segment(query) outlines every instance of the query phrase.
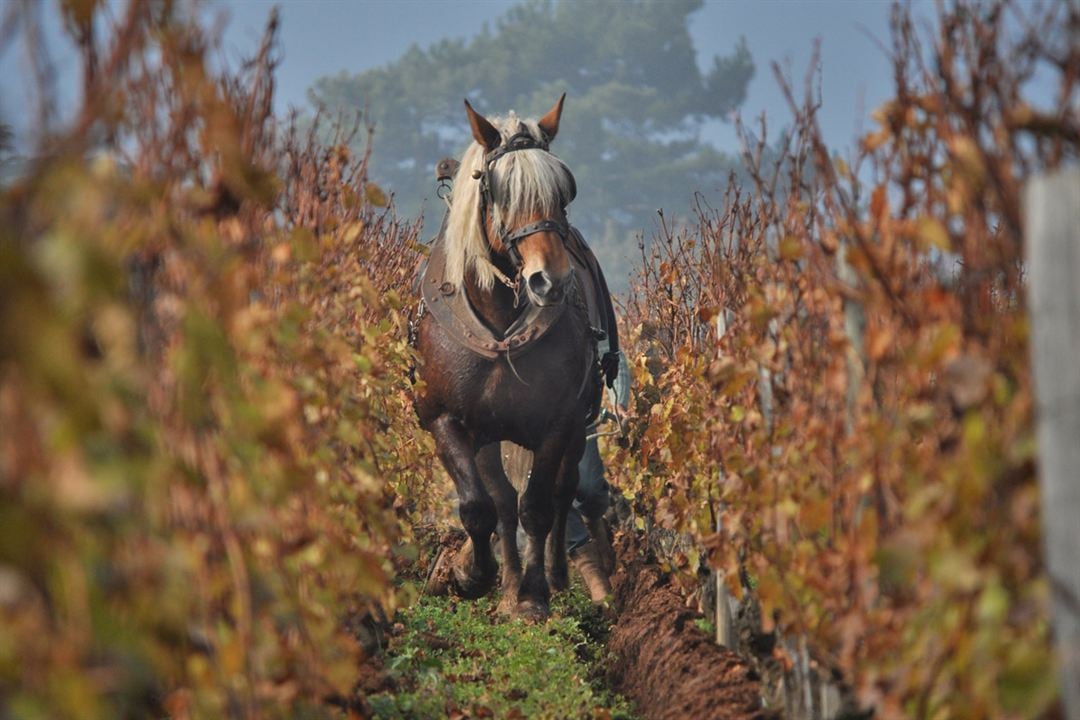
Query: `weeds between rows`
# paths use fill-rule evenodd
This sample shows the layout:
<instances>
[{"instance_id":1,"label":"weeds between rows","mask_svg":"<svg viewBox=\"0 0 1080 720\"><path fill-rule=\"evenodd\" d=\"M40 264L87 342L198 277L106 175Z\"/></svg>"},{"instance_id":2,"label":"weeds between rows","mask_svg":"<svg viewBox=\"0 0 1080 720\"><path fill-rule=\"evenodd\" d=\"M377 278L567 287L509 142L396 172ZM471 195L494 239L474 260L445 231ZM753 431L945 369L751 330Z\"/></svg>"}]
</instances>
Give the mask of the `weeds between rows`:
<instances>
[{"instance_id":1,"label":"weeds between rows","mask_svg":"<svg viewBox=\"0 0 1080 720\"><path fill-rule=\"evenodd\" d=\"M532 624L498 617L493 599L459 602L450 598L426 597L400 614L400 625L390 643L384 665L394 689L369 695L367 700L375 717L396 719L442 717L553 718L634 718L628 702L604 688L604 640L607 624L600 609L592 605L578 587L555 597L552 618L547 624Z\"/></svg>"}]
</instances>

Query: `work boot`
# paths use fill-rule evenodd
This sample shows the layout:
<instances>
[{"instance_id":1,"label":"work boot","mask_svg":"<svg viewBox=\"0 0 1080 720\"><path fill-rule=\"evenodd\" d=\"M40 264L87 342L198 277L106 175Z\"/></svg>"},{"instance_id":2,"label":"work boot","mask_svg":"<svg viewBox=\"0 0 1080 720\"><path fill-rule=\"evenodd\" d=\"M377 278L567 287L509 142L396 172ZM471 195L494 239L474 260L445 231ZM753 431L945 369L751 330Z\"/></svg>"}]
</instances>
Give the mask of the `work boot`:
<instances>
[{"instance_id":1,"label":"work boot","mask_svg":"<svg viewBox=\"0 0 1080 720\"><path fill-rule=\"evenodd\" d=\"M602 561L595 541L591 541L578 548L570 554L570 560L581 576L588 590L592 602L599 604L604 602L607 597L611 592L611 588L608 574L604 571Z\"/></svg>"},{"instance_id":2,"label":"work boot","mask_svg":"<svg viewBox=\"0 0 1080 720\"><path fill-rule=\"evenodd\" d=\"M585 518L587 527L590 535L596 545L602 568L605 574L609 577L615 572L615 554L612 547L607 524L603 516L595 518Z\"/></svg>"}]
</instances>

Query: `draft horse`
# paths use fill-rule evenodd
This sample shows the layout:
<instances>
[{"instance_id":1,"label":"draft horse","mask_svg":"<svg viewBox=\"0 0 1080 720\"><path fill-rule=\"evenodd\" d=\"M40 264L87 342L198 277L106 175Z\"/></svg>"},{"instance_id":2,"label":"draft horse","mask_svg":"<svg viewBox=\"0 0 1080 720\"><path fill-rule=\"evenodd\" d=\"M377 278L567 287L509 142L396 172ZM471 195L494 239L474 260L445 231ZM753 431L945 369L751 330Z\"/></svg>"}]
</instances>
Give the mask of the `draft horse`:
<instances>
[{"instance_id":1,"label":"draft horse","mask_svg":"<svg viewBox=\"0 0 1080 720\"><path fill-rule=\"evenodd\" d=\"M452 203L421 280L423 303L415 339L421 380L414 404L422 427L432 434L441 460L457 488L461 519L473 552L460 554L451 581L460 595L470 598L484 596L494 587L498 573L491 537L496 530L501 541L501 612L538 620L549 615L550 589L563 590L568 583L565 537L566 517L576 491L586 427L599 403L601 384L595 333L586 308L580 234L567 223L566 207L577 192L571 170L547 149L557 134L565 95L538 121L509 117L487 119L464 102L474 141L464 154L454 179ZM503 468L498 445L506 439L534 452L530 479L520 501ZM516 534L519 518L527 537L524 568L518 553Z\"/></svg>"}]
</instances>

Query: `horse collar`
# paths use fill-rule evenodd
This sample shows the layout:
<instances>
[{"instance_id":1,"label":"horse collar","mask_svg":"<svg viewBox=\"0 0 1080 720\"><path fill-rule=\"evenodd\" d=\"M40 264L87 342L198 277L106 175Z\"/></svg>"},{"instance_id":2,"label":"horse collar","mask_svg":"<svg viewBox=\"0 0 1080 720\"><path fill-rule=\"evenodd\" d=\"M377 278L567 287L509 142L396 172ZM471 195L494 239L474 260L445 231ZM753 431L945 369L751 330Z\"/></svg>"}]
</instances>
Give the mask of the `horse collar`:
<instances>
[{"instance_id":1,"label":"horse collar","mask_svg":"<svg viewBox=\"0 0 1080 720\"><path fill-rule=\"evenodd\" d=\"M463 289L445 280L446 257L443 239L441 235L433 244L421 282L421 290L423 305L437 323L451 335L457 344L483 357L494 359L504 354L516 357L527 350L553 327L567 309L568 303L541 307L529 303L521 314L500 337L480 319Z\"/></svg>"}]
</instances>

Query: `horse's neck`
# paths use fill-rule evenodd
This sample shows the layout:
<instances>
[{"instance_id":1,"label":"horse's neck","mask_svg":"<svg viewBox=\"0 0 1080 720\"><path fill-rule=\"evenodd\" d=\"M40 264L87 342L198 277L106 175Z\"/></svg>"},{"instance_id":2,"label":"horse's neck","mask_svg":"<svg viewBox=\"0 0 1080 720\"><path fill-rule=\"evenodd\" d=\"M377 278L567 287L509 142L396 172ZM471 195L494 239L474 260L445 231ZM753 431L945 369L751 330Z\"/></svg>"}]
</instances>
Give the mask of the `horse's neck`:
<instances>
[{"instance_id":1,"label":"horse's neck","mask_svg":"<svg viewBox=\"0 0 1080 720\"><path fill-rule=\"evenodd\" d=\"M465 283L465 289L467 297L475 312L489 328L501 334L505 332L516 319L520 312L520 308L515 306L515 295L513 291L501 282L496 281L490 290L479 289L474 279L470 276ZM500 270L512 277L514 273L512 269L502 267L502 263L496 263Z\"/></svg>"}]
</instances>

